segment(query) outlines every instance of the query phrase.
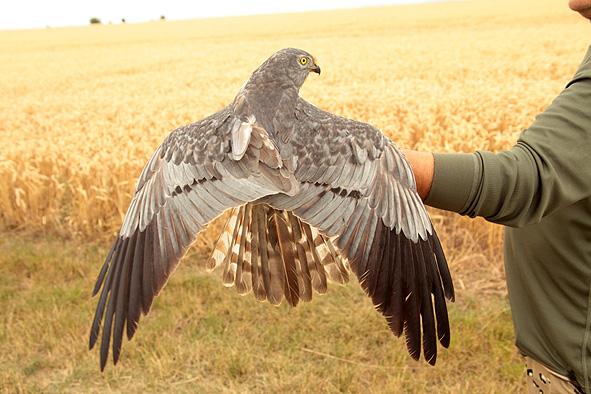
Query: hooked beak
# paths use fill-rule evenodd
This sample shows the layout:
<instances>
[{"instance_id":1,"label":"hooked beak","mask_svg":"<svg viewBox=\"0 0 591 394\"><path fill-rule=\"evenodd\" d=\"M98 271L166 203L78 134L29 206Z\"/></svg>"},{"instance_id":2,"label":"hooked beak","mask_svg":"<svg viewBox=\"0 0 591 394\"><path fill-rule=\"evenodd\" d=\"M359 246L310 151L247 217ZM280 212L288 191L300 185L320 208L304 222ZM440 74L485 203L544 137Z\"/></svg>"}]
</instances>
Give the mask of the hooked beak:
<instances>
[{"instance_id":1,"label":"hooked beak","mask_svg":"<svg viewBox=\"0 0 591 394\"><path fill-rule=\"evenodd\" d=\"M311 71L316 73L320 75L321 74L321 70L319 66L315 65L315 67L311 69Z\"/></svg>"}]
</instances>

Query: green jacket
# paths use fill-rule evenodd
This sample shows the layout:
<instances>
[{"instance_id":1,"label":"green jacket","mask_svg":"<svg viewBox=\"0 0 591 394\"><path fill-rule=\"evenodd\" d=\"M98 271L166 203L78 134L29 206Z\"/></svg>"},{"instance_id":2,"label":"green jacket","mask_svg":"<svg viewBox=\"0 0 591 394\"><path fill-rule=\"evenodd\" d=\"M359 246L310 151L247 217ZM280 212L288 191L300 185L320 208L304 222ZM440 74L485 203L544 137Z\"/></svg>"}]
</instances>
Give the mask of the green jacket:
<instances>
[{"instance_id":1,"label":"green jacket","mask_svg":"<svg viewBox=\"0 0 591 394\"><path fill-rule=\"evenodd\" d=\"M535 359L561 374L574 377L587 393L591 393L591 46L580 68L565 89L519 138L516 145L510 150L498 153L478 152L471 154L436 154L433 184L426 203L432 206L471 216L481 216L492 222L506 225L504 253L508 288L516 335L516 344L522 353Z\"/></svg>"}]
</instances>

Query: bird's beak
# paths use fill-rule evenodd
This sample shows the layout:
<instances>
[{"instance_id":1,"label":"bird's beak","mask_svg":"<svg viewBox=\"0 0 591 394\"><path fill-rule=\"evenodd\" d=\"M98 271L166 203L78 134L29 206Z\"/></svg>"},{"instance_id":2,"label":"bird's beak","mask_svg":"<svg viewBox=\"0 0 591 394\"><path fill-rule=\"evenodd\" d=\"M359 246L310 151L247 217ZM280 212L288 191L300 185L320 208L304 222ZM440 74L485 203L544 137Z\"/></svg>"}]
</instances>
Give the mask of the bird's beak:
<instances>
[{"instance_id":1,"label":"bird's beak","mask_svg":"<svg viewBox=\"0 0 591 394\"><path fill-rule=\"evenodd\" d=\"M320 75L321 74L321 70L319 66L315 65L315 67L311 69L311 71L316 73Z\"/></svg>"}]
</instances>

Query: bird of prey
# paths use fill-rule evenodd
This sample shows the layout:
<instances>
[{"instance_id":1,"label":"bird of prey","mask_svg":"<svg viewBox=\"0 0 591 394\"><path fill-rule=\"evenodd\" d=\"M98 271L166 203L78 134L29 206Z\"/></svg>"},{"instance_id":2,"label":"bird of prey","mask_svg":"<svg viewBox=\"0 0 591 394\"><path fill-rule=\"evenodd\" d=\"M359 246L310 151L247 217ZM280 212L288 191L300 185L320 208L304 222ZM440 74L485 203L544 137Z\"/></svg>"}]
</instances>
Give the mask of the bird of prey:
<instances>
[{"instance_id":1,"label":"bird of prey","mask_svg":"<svg viewBox=\"0 0 591 394\"><path fill-rule=\"evenodd\" d=\"M299 96L299 89L311 72L321 73L314 57L301 49L287 48L275 53L257 68L228 106L207 118L174 130L156 150L143 169L120 231L100 271L93 293L100 295L90 334L91 350L101 335L100 366L104 370L111 344L114 364L119 359L124 329L129 340L134 336L141 314L147 314L154 300L194 239L214 219L230 209L228 221L207 264L211 269L221 266L224 286L235 286L240 295L252 292L257 299L279 304L283 299L292 306L312 298L313 292L326 293L328 279L344 284L352 271L375 306L385 317L393 335L405 334L408 351L413 358L419 359L422 347L425 360L435 365L438 339L444 348L450 344L450 331L445 299L454 300L453 284L440 242L417 192L413 174L404 157L392 141L371 125L337 116L319 109Z\"/></svg>"}]
</instances>

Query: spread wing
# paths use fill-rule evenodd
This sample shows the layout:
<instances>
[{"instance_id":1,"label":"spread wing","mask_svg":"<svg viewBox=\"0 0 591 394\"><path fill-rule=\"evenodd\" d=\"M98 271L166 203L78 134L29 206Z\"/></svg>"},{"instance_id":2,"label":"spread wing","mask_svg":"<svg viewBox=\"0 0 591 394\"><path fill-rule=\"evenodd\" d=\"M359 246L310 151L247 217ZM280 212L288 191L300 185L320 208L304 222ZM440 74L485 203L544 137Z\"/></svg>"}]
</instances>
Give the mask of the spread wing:
<instances>
[{"instance_id":1,"label":"spread wing","mask_svg":"<svg viewBox=\"0 0 591 394\"><path fill-rule=\"evenodd\" d=\"M95 295L102 288L90 334L90 349L98 341L102 320L101 369L106 365L111 337L114 363L119 358L124 326L129 340L133 337L141 314L147 314L155 297L159 292L194 238L211 221L226 210L277 192L294 194L297 184L293 176L283 169L281 157L265 131L252 118L238 119L229 108L199 122L179 128L170 134L152 156L140 176L137 187L119 234L110 251L99 274L94 290Z\"/></svg>"},{"instance_id":2,"label":"spread wing","mask_svg":"<svg viewBox=\"0 0 591 394\"><path fill-rule=\"evenodd\" d=\"M450 340L449 326L445 298L454 299L453 285L440 243L425 209L417 193L413 173L403 156L392 142L372 126L340 117L320 110L301 99L296 106L296 124L290 147L295 158L295 175L300 183L300 192L294 197L278 195L265 198L274 208L292 211L303 221L319 229L321 233L330 238L348 260L352 269L376 307L386 318L393 333L398 336L404 331L411 356L417 360L420 356L422 343L426 360L434 365L437 352L436 339L447 348Z\"/></svg>"}]
</instances>

